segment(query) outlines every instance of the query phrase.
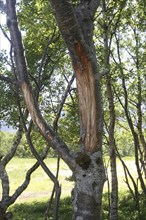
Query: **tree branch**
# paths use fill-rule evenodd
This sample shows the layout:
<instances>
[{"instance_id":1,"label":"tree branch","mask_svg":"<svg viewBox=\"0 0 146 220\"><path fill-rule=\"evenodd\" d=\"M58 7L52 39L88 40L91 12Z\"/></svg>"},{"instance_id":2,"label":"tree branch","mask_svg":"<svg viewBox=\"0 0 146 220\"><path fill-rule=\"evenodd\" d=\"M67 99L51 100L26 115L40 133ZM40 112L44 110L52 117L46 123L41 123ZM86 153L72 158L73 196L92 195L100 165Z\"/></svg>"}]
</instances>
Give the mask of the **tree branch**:
<instances>
[{"instance_id":1,"label":"tree branch","mask_svg":"<svg viewBox=\"0 0 146 220\"><path fill-rule=\"evenodd\" d=\"M73 83L75 75L73 73L73 75L69 83L68 84L68 85L64 94L62 97L61 102L59 105L55 119L53 125L54 128L57 128L58 121L60 117L61 112L63 108L63 106L67 97L69 91L72 83Z\"/></svg>"},{"instance_id":2,"label":"tree branch","mask_svg":"<svg viewBox=\"0 0 146 220\"><path fill-rule=\"evenodd\" d=\"M8 77L7 77L0 75L0 80L4 81L11 84L18 86L20 86L19 82L18 82L15 80Z\"/></svg>"}]
</instances>

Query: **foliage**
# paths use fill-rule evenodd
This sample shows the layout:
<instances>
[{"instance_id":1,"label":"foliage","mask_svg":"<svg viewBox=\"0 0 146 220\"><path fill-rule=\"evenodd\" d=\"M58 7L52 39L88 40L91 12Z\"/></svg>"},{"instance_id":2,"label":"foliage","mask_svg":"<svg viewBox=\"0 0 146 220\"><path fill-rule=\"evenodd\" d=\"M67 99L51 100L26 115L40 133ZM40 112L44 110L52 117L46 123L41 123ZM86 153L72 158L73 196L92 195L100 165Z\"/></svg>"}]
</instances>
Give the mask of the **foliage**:
<instances>
[{"instance_id":1,"label":"foliage","mask_svg":"<svg viewBox=\"0 0 146 220\"><path fill-rule=\"evenodd\" d=\"M77 151L80 140L79 137L79 124L78 111L78 107L76 94L71 98L73 99L69 98L68 99L63 109L63 113L61 119L60 117L59 126L59 133L61 136L65 141L68 145L71 145L72 150Z\"/></svg>"},{"instance_id":2,"label":"foliage","mask_svg":"<svg viewBox=\"0 0 146 220\"><path fill-rule=\"evenodd\" d=\"M145 5L144 1L140 1L141 3L134 2L130 0L126 2L122 0L117 2L108 1L107 15L108 21L107 20L109 38L111 37L112 44L111 51L110 64L112 84L115 92L115 97L114 97L117 121L116 126L116 140L119 151L124 155L134 155L134 148L132 142L132 137L129 132L124 129L128 129L124 111L119 103L119 97L124 103L124 94L122 86L122 76L126 81L128 96L128 106L133 122L137 125L137 114L138 80L138 74L140 74L141 80L143 127L145 130L145 99L146 95L145 84L145 51L144 14L144 9ZM66 78L69 78L72 73L71 66L68 54L53 17L52 12L47 0L43 1L24 0L18 3L18 14L20 25L23 35L23 39L25 47L25 52L28 64L29 71L29 75L35 94L37 85L40 88L38 101L43 114L49 123L53 123L57 110L58 106L67 84ZM71 99L64 108L66 116L59 121L59 133L71 147L76 148L79 143L79 126L77 103L75 103L75 107L71 110ZM17 91L13 85L9 85L5 82L1 80L0 91L4 95L0 97L1 101L1 117L7 124L17 127L19 119L16 97ZM104 22L100 7L97 12L95 21L94 38L100 71L102 71L104 60L104 51L102 42L103 36L103 30L102 26ZM103 97L104 115L107 125L109 118L107 95L105 89L105 76L102 80ZM0 55L0 67L4 75L12 78L12 71L6 70L4 62L8 59L4 53ZM36 146L40 153L46 143L36 133L37 139ZM118 63L116 40L115 36L117 33L120 43L120 52L122 63ZM136 59L139 63L139 68L137 73ZM123 77L121 74L121 67L123 70ZM21 106L24 106L22 99ZM74 1L75 5L79 1ZM123 119L125 123L123 128ZM52 150L51 154L54 154ZM127 142L124 141L126 138ZM38 143L40 139L40 144ZM107 151L107 146L105 150Z\"/></svg>"},{"instance_id":3,"label":"foliage","mask_svg":"<svg viewBox=\"0 0 146 220\"><path fill-rule=\"evenodd\" d=\"M14 135L14 134L9 132L5 133L7 132L1 132L0 130L0 156L2 156L6 155L9 151L13 143Z\"/></svg>"},{"instance_id":4,"label":"foliage","mask_svg":"<svg viewBox=\"0 0 146 220\"><path fill-rule=\"evenodd\" d=\"M13 144L15 136L15 132L4 132L0 131L0 151L3 157L4 156L10 151L10 150ZM24 157L22 158L28 157L32 157L32 155L29 149L29 147L26 140L25 136L23 134L23 136L20 143L15 155L16 156L20 157L20 158Z\"/></svg>"}]
</instances>

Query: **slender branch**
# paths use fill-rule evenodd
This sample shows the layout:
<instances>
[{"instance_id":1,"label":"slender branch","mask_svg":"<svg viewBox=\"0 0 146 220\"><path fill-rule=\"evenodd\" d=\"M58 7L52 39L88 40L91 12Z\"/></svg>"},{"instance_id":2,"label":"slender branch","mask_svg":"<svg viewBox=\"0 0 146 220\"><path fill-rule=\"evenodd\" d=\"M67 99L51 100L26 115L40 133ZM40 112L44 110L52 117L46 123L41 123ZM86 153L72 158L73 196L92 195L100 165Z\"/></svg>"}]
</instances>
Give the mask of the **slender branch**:
<instances>
[{"instance_id":1,"label":"slender branch","mask_svg":"<svg viewBox=\"0 0 146 220\"><path fill-rule=\"evenodd\" d=\"M3 157L0 163L2 165L5 167L7 164L13 157L16 151L22 137L22 129L21 124L17 132L16 137L14 141L13 145L11 149L7 154L5 157Z\"/></svg>"},{"instance_id":2,"label":"slender branch","mask_svg":"<svg viewBox=\"0 0 146 220\"><path fill-rule=\"evenodd\" d=\"M52 38L49 38L48 42L45 47L41 61L38 73L38 83L40 86L41 74L44 63L47 53L49 45L50 45L54 38L56 30L56 28L55 28L52 36L50 37Z\"/></svg>"},{"instance_id":3,"label":"slender branch","mask_svg":"<svg viewBox=\"0 0 146 220\"><path fill-rule=\"evenodd\" d=\"M9 184L9 178L6 170L5 167L0 164L0 177L2 185L2 197L0 202L0 206L5 206L6 203L7 205L7 201L9 198L9 193L10 189Z\"/></svg>"},{"instance_id":4,"label":"slender branch","mask_svg":"<svg viewBox=\"0 0 146 220\"><path fill-rule=\"evenodd\" d=\"M20 86L19 83L20 82L15 81L15 80L8 77L6 77L2 75L0 75L0 80L4 81L11 84L18 86Z\"/></svg>"},{"instance_id":5,"label":"slender branch","mask_svg":"<svg viewBox=\"0 0 146 220\"><path fill-rule=\"evenodd\" d=\"M7 206L9 206L15 202L16 200L28 186L30 182L31 176L31 175L40 165L40 164L38 161L27 171L24 182L18 187L14 193L10 198L7 204ZM43 160L45 159L48 153L49 149L48 145L44 150L42 155L41 158Z\"/></svg>"},{"instance_id":6,"label":"slender branch","mask_svg":"<svg viewBox=\"0 0 146 220\"><path fill-rule=\"evenodd\" d=\"M0 23L0 28L2 32L5 37L10 43L11 44L12 43L6 32L4 30L1 24Z\"/></svg>"},{"instance_id":7,"label":"slender branch","mask_svg":"<svg viewBox=\"0 0 146 220\"><path fill-rule=\"evenodd\" d=\"M128 94L127 90L124 76L122 67L121 66L121 58L119 50L119 40L115 34L117 47L117 52L120 66L120 70L122 77L122 85L124 92L124 102L125 102L123 106L127 121L132 134L135 148L135 160L138 176L140 181L141 187L145 195L146 195L146 187L144 181L142 177L142 174L139 162L138 148L139 150L140 148L139 138L138 135L135 130L131 116L128 110Z\"/></svg>"},{"instance_id":8,"label":"slender branch","mask_svg":"<svg viewBox=\"0 0 146 220\"><path fill-rule=\"evenodd\" d=\"M55 119L53 125L53 127L57 127L58 121L60 117L61 112L63 108L63 106L67 97L68 93L73 82L75 77L74 73L69 83L68 84L68 85L64 94L62 97L61 101L59 105Z\"/></svg>"},{"instance_id":9,"label":"slender branch","mask_svg":"<svg viewBox=\"0 0 146 220\"><path fill-rule=\"evenodd\" d=\"M33 154L37 160L37 162L33 167L32 172L28 173L28 177L22 186L22 187L17 190L16 197L18 193L18 197L20 192L21 194L21 190L24 190L28 185L30 180L30 176L33 171L40 165L48 176L52 181L54 183L54 187L56 194L56 200L55 198L56 205L54 211L54 220L57 220L58 218L58 205L61 192L61 186L59 184L58 180L50 170L44 162L43 160L46 156L48 152L48 149L43 158L38 154L32 142L31 135L30 137L32 125L32 121L31 120L28 129L27 128L25 122L25 120L22 113L20 103L18 103L19 107L20 114L24 128L27 141L31 150Z\"/></svg>"},{"instance_id":10,"label":"slender branch","mask_svg":"<svg viewBox=\"0 0 146 220\"><path fill-rule=\"evenodd\" d=\"M10 197L9 194L9 178L6 170L6 166L8 163L13 157L14 156L18 146L22 137L22 129L21 125L19 125L19 129L18 130L13 144L10 150L7 154L7 155L3 157L0 161L0 177L2 184L2 198L0 204L0 206L2 206L6 208L10 205L8 205Z\"/></svg>"}]
</instances>

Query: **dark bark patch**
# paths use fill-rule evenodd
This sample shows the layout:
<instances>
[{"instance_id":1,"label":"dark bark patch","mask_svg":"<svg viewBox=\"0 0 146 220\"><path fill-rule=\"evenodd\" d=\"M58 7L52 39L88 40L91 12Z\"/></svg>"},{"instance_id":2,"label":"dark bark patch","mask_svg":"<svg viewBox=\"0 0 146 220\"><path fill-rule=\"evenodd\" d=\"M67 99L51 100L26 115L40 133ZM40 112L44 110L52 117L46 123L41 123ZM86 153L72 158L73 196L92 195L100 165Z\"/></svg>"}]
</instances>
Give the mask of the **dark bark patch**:
<instances>
[{"instance_id":1,"label":"dark bark patch","mask_svg":"<svg viewBox=\"0 0 146 220\"><path fill-rule=\"evenodd\" d=\"M94 190L97 186L97 183L95 182L94 181L92 186Z\"/></svg>"},{"instance_id":2,"label":"dark bark patch","mask_svg":"<svg viewBox=\"0 0 146 220\"><path fill-rule=\"evenodd\" d=\"M102 161L100 157L99 156L96 160L96 162L98 165L102 164Z\"/></svg>"},{"instance_id":3,"label":"dark bark patch","mask_svg":"<svg viewBox=\"0 0 146 220\"><path fill-rule=\"evenodd\" d=\"M91 196L83 193L79 193L78 195L77 204L78 209L76 213L76 219L93 220L98 219L97 206L97 204L94 198L94 197Z\"/></svg>"},{"instance_id":4,"label":"dark bark patch","mask_svg":"<svg viewBox=\"0 0 146 220\"><path fill-rule=\"evenodd\" d=\"M75 159L76 163L81 167L83 168L81 169L86 169L87 170L88 169L91 162L91 158L89 157L90 156L85 153L79 152L76 158Z\"/></svg>"}]
</instances>

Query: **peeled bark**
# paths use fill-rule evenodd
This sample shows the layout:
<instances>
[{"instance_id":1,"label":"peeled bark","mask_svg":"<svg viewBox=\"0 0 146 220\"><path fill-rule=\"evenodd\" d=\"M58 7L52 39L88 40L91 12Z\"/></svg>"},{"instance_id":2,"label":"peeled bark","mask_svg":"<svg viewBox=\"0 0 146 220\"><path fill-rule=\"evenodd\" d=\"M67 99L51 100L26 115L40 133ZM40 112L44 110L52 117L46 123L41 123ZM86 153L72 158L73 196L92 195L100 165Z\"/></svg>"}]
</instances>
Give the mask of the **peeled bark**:
<instances>
[{"instance_id":1,"label":"peeled bark","mask_svg":"<svg viewBox=\"0 0 146 220\"><path fill-rule=\"evenodd\" d=\"M98 144L98 138L97 133L98 129L97 124L97 110L96 89L96 84L95 75L94 75L92 66L85 53L80 43L78 43L76 49L81 60L80 65L77 64L79 63L74 62L73 65L76 74L77 86L78 94L79 106L79 110L81 125L81 135L80 133L81 139L81 143L84 148L84 150L88 152L92 152L96 151Z\"/></svg>"},{"instance_id":2,"label":"peeled bark","mask_svg":"<svg viewBox=\"0 0 146 220\"><path fill-rule=\"evenodd\" d=\"M93 20L95 11L99 4L99 1L92 1L89 3L85 2L78 5L75 9L72 4L67 1L56 1L52 0L54 1L50 1L59 29L70 53L71 58L76 77L77 87L77 91L79 103L80 129L80 137L82 149L88 152L93 152L97 150L97 147L101 149L102 141L102 109L101 105L100 82L100 78L97 67L97 63L95 50L93 40Z\"/></svg>"},{"instance_id":3,"label":"peeled bark","mask_svg":"<svg viewBox=\"0 0 146 220\"><path fill-rule=\"evenodd\" d=\"M25 102L28 110L34 123L37 127L44 138L49 142L50 146L55 149L62 158L68 165L71 169L74 169L75 165L74 160L67 146L56 134L53 130L51 126L46 122L42 116L36 100L34 96L29 82L28 75L26 60L24 53L24 49L22 41L22 37L20 31L18 27L18 23L17 18L15 6L16 3L15 0L8 0L6 1L7 13L7 24L10 32L11 40L14 51L16 70L17 75L17 79L22 90Z\"/></svg>"},{"instance_id":4,"label":"peeled bark","mask_svg":"<svg viewBox=\"0 0 146 220\"><path fill-rule=\"evenodd\" d=\"M94 46L92 39L93 29L93 25L92 18L87 16L92 14L89 7L87 10L87 4L82 4L75 10L68 2L63 3L53 0L51 2L55 17L57 21L60 30L70 53L74 70L75 71L77 86L77 92L79 105L80 127L80 132L81 152L78 153L75 159L77 166L73 173L75 180L75 186L73 192L73 220L97 219L101 220L102 200L102 192L104 181L105 180L101 149L102 143L102 109L101 105L100 82L100 78L98 74L97 63ZM68 18L68 14L73 17ZM97 0L95 4L97 4Z\"/></svg>"}]
</instances>

